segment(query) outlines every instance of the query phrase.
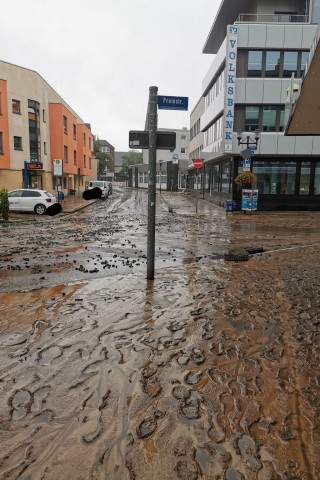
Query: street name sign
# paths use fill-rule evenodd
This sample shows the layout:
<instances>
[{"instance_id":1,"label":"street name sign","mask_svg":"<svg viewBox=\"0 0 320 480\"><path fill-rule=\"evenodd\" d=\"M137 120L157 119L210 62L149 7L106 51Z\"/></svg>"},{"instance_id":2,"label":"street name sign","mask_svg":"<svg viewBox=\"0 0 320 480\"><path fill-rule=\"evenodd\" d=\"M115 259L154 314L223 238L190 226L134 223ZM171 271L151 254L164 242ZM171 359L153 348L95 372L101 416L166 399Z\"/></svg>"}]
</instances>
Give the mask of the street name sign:
<instances>
[{"instance_id":1,"label":"street name sign","mask_svg":"<svg viewBox=\"0 0 320 480\"><path fill-rule=\"evenodd\" d=\"M158 95L158 100L157 104L159 109L180 110L188 111L188 97L184 97L166 96Z\"/></svg>"},{"instance_id":2,"label":"street name sign","mask_svg":"<svg viewBox=\"0 0 320 480\"><path fill-rule=\"evenodd\" d=\"M176 146L176 132L166 131L157 131L157 150L175 150ZM149 131L129 131L129 148L144 149L149 149Z\"/></svg>"}]
</instances>

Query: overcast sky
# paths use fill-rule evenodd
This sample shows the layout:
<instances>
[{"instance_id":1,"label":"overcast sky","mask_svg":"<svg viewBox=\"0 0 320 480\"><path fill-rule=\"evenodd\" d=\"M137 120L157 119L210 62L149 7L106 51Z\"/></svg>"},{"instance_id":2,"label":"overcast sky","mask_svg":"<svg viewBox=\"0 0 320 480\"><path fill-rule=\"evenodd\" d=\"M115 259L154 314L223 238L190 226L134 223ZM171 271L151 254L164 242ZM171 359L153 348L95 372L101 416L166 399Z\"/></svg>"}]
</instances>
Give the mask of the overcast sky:
<instances>
[{"instance_id":1,"label":"overcast sky","mask_svg":"<svg viewBox=\"0 0 320 480\"><path fill-rule=\"evenodd\" d=\"M158 95L189 96L189 112L159 111L158 128L176 128L189 127L189 114L201 95L202 81L213 59L212 55L201 54L221 0L30 0L1 0L0 35L0 59L17 65L36 70L79 115L87 123L91 123L92 133L110 142L117 151L128 151L128 130L143 130L150 86L158 86Z\"/></svg>"}]
</instances>

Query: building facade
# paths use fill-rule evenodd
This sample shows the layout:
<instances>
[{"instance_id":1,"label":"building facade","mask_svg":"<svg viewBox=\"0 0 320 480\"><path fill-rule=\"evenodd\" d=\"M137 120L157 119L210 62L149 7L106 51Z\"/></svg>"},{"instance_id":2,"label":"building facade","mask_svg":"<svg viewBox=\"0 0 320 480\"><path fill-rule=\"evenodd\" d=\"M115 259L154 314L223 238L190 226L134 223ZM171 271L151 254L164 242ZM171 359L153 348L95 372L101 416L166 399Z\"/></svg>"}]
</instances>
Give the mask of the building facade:
<instances>
[{"instance_id":1,"label":"building facade","mask_svg":"<svg viewBox=\"0 0 320 480\"><path fill-rule=\"evenodd\" d=\"M291 82L300 85L320 17L319 0L237 0L223 0L202 52L216 55L203 81L202 90L205 104L199 127L204 135L204 146L202 152L205 162L206 182L205 197L222 206L227 199L234 199L240 209L241 197L241 188L234 183L234 179L244 168L248 170L248 162L243 165L242 153L248 146L252 153L249 168L256 175L259 194L258 210L302 209L320 209L320 139L314 136L285 136L285 107ZM259 139L256 145L255 138L258 134Z\"/></svg>"},{"instance_id":2,"label":"building facade","mask_svg":"<svg viewBox=\"0 0 320 480\"><path fill-rule=\"evenodd\" d=\"M60 184L64 193L70 193L77 189L84 189L86 177L91 176L93 140L90 128L37 72L5 62L0 61L0 188L6 188L10 190L17 188L37 188L54 191ZM62 165L62 173L53 169L53 163Z\"/></svg>"}]
</instances>

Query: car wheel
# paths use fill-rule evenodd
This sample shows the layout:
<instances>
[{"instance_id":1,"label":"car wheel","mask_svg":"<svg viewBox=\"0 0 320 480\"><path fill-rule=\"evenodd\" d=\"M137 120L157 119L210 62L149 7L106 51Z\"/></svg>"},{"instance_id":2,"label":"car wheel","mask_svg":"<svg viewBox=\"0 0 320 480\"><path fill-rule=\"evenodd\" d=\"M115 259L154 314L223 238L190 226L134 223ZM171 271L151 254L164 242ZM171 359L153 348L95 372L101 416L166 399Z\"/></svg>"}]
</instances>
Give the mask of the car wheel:
<instances>
[{"instance_id":1,"label":"car wheel","mask_svg":"<svg viewBox=\"0 0 320 480\"><path fill-rule=\"evenodd\" d=\"M34 209L35 213L36 213L40 215L44 215L46 212L46 208L45 206L41 204L37 204Z\"/></svg>"}]
</instances>

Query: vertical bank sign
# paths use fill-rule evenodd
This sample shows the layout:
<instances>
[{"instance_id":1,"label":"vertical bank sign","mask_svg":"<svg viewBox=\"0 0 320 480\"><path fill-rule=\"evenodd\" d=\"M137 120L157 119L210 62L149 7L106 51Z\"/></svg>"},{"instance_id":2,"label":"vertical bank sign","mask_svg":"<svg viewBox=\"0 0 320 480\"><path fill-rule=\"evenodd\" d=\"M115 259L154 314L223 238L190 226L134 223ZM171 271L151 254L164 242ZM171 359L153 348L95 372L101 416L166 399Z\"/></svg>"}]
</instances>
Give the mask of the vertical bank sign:
<instances>
[{"instance_id":1,"label":"vertical bank sign","mask_svg":"<svg viewBox=\"0 0 320 480\"><path fill-rule=\"evenodd\" d=\"M232 135L234 127L234 110L235 96L236 74L237 53L238 31L238 26L228 25L227 34L227 45L226 68L226 90L224 114L224 152L232 152Z\"/></svg>"}]
</instances>

